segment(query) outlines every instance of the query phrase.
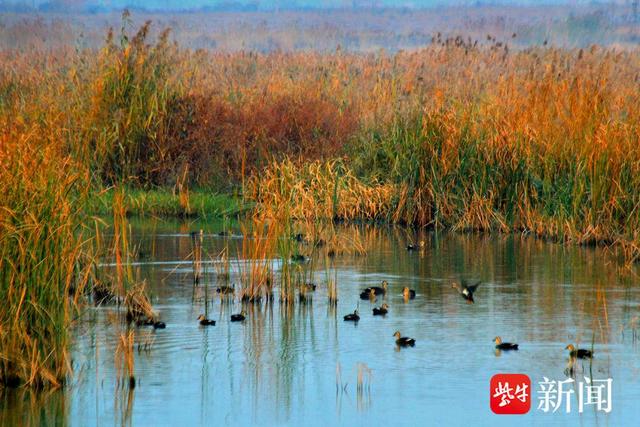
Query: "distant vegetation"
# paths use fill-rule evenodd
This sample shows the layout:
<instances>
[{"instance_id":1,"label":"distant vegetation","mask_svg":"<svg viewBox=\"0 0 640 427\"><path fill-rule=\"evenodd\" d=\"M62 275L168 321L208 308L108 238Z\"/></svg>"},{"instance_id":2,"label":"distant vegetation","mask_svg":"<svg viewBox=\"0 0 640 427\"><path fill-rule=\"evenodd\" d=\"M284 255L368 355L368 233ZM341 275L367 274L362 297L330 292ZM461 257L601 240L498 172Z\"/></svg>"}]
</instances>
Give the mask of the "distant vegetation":
<instances>
[{"instance_id":1,"label":"distant vegetation","mask_svg":"<svg viewBox=\"0 0 640 427\"><path fill-rule=\"evenodd\" d=\"M501 41L508 41L513 49L542 44L546 40L555 47L587 47L592 43L633 47L640 39L639 12L633 1L625 3L597 4L574 6L560 5L530 6L487 6L423 9L389 8L372 8L370 3L352 8L321 10L283 10L279 12L244 9L239 11L230 4L219 4L219 10L205 9L179 12L135 11L133 25L140 28L148 19L155 23L150 32L154 38L164 28L172 28L171 38L183 48L265 52L282 51L334 51L338 46L344 50L358 52L394 51L420 48L430 43L434 33L441 32L445 38L460 35L482 40L489 34ZM97 7L86 8L87 1L74 0L45 3L39 11L7 9L12 3L4 3L5 10L0 15L0 48L43 48L58 47L101 48L108 26L120 27L120 12ZM519 36L511 40L513 32Z\"/></svg>"}]
</instances>

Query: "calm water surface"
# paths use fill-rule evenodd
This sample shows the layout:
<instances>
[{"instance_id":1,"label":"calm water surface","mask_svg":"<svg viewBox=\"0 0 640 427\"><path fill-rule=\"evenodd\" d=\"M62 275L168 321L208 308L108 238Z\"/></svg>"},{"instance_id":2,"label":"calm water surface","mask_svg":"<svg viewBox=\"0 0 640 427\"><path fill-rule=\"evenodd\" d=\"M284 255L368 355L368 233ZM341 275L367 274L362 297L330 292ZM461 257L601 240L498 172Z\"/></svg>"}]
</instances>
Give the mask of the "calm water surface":
<instances>
[{"instance_id":1,"label":"calm water surface","mask_svg":"<svg viewBox=\"0 0 640 427\"><path fill-rule=\"evenodd\" d=\"M137 343L153 342L151 351L135 353L136 388L131 392L117 388L114 355L118 332L110 324L117 312L114 307L91 308L76 329L73 353L76 376L64 392L36 394L27 391L5 392L0 401L0 424L87 425L377 425L638 425L640 417L640 348L633 336L640 298L636 279L621 272L604 251L556 245L517 236L480 236L449 234L420 234L394 228L345 228L341 231L346 239L356 238L366 246L367 256L345 255L335 259L339 300L336 310L327 306L326 269L319 261L312 274L318 288L311 303L286 307L277 302L250 305L245 323L229 323L229 314L241 311L241 303L223 304L214 296L208 308L210 317L218 322L215 327L199 328L195 318L204 311L204 287L194 290L189 256L191 248L190 230L205 229L204 251L215 256L227 245L233 258L244 240L218 237L219 224L135 223L134 236L144 256L133 265L136 276L148 282L154 306L168 326L165 330L137 329ZM567 344L577 342L588 349L593 345L596 357L577 366L576 378L613 379L613 410L608 415L589 406L579 415L576 394L572 396L571 413L538 411L537 383L543 379L566 380ZM531 412L518 418L494 415L489 408L489 380L494 373L524 373L532 377L534 397ZM467 304L451 287L451 281L461 278L482 280L474 305ZM389 281L389 293L375 303L358 299L360 289L377 285L383 280ZM521 345L518 352L496 354L491 340L497 335ZM396 329L418 341L414 348L397 349L392 336ZM210 264L204 272L210 298L217 283L215 270ZM391 310L385 318L371 315L372 306L387 302ZM341 317L359 307L362 318L358 324L344 322ZM406 252L407 241L426 240L424 251ZM404 285L416 290L417 298L405 304L401 295ZM358 370L362 371L364 386L358 391Z\"/></svg>"}]
</instances>

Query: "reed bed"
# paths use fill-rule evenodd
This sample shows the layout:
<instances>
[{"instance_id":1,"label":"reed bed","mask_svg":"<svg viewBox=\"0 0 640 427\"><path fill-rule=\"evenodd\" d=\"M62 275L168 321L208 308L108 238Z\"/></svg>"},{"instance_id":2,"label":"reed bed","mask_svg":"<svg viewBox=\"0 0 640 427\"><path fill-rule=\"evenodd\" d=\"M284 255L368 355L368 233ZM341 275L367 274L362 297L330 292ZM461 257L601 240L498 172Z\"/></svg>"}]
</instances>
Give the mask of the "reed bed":
<instances>
[{"instance_id":1,"label":"reed bed","mask_svg":"<svg viewBox=\"0 0 640 427\"><path fill-rule=\"evenodd\" d=\"M252 300L272 293L271 261L278 254L287 266L291 255L304 250L315 259L316 241L325 240L325 257L337 242L329 242L322 221L379 221L476 232L520 232L559 241L588 245L616 245L629 265L640 259L640 89L640 50L612 48L560 49L545 45L516 50L504 40L436 37L424 48L396 53L354 54L339 49L331 52L226 52L183 49L170 41L170 33L147 23L135 30L127 12L118 31L109 31L103 49L0 50L0 300L0 383L61 386L70 371L68 329L94 272L90 237L86 229L88 198L115 186L109 206L114 217L116 273L114 294L123 299L136 283L127 260L130 256L126 216L130 209L123 188L169 191L175 211L191 216L198 209L192 188L233 191L255 206L242 231L247 238L239 258L252 261L241 267L242 297ZM297 219L313 225L311 247L296 247L290 239ZM282 298L288 300L302 271L283 274Z\"/></svg>"},{"instance_id":2,"label":"reed bed","mask_svg":"<svg viewBox=\"0 0 640 427\"><path fill-rule=\"evenodd\" d=\"M0 312L0 387L7 385L26 385L34 387L61 387L71 371L71 362L68 350L69 338L67 331L77 313L84 290L91 278L91 251L83 221L82 207L86 194L81 185L86 180L86 172L55 143L59 134L46 123L37 124L0 116L0 235L0 298L2 305Z\"/></svg>"},{"instance_id":3,"label":"reed bed","mask_svg":"<svg viewBox=\"0 0 640 427\"><path fill-rule=\"evenodd\" d=\"M264 297L268 299L272 298L273 276L272 263L275 255L279 225L270 223L263 217L253 217L241 223L241 232L245 237L241 249L241 253L238 253L237 260L241 286L240 293L241 300L247 302L258 302Z\"/></svg>"}]
</instances>

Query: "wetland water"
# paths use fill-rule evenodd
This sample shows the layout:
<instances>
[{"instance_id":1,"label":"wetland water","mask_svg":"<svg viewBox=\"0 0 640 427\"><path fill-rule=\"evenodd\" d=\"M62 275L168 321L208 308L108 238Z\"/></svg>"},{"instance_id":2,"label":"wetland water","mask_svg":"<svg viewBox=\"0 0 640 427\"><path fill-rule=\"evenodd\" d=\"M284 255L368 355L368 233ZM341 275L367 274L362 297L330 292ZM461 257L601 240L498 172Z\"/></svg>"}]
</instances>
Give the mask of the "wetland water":
<instances>
[{"instance_id":1,"label":"wetland water","mask_svg":"<svg viewBox=\"0 0 640 427\"><path fill-rule=\"evenodd\" d=\"M368 251L366 256L344 255L335 258L339 300L335 311L327 305L326 270L318 261L312 276L318 287L311 304L281 305L277 302L249 305L245 323L229 323L229 314L240 312L241 303L222 304L215 294L216 274L211 265L206 267L203 283L210 286L209 318L218 321L215 327L200 328L195 318L204 311L202 286L194 291L192 282L190 230L204 228L204 252L215 256L227 245L232 258L244 240L216 236L220 223L134 222L133 237L144 256L134 263L134 274L148 282L154 307L167 324L166 330L138 329L137 342L153 341L151 352L135 352L136 388L131 392L117 388L114 355L117 332L108 326L116 311L115 307L90 308L74 331L73 357L76 374L66 390L40 394L20 390L3 393L0 402L0 424L117 425L468 425L636 425L640 416L640 347L635 338L640 302L637 280L621 274L603 250L563 246L515 236L488 236L425 233L417 236L398 228L344 228L341 233L357 235ZM564 405L554 414L537 410L539 380L566 380L567 351L563 350L569 342L594 349L595 359L576 365L576 378L613 379L611 413L598 412L590 405L578 414L577 392L571 395L571 413L566 414ZM533 397L529 414L518 417L493 415L489 405L489 379L495 373L525 373L531 377ZM473 305L466 304L450 283L460 278L482 280ZM388 294L374 303L359 298L360 289L379 285L383 279L389 282ZM521 345L519 351L496 354L492 340L496 335ZM392 335L397 330L418 340L414 348L397 349ZM371 309L387 301L390 307L387 317L372 316ZM342 317L359 306L360 323L343 322ZM404 285L416 290L417 297L405 304L401 294ZM408 241L426 241L424 251L406 252ZM364 387L358 391L358 366L363 373Z\"/></svg>"}]
</instances>

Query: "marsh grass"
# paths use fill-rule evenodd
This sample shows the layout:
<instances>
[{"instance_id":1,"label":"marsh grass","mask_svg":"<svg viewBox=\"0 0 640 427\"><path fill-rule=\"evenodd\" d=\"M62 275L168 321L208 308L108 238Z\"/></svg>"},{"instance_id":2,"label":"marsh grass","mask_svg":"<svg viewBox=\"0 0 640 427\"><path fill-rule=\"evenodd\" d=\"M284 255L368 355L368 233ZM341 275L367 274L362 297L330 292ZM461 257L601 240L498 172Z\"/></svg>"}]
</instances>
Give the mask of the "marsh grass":
<instances>
[{"instance_id":1,"label":"marsh grass","mask_svg":"<svg viewBox=\"0 0 640 427\"><path fill-rule=\"evenodd\" d=\"M134 354L135 330L127 330L120 333L118 337L118 344L115 350L115 365L117 376L117 381L120 387L135 388L136 383L135 376L135 359Z\"/></svg>"},{"instance_id":2,"label":"marsh grass","mask_svg":"<svg viewBox=\"0 0 640 427\"><path fill-rule=\"evenodd\" d=\"M203 238L204 236L202 228L201 230L192 232L191 235L191 240L192 250L191 254L192 260L193 278L193 282L194 286L199 285L203 274L202 267L202 254Z\"/></svg>"},{"instance_id":3,"label":"marsh grass","mask_svg":"<svg viewBox=\"0 0 640 427\"><path fill-rule=\"evenodd\" d=\"M72 370L68 346L69 342L68 329L76 316L92 272L92 258L87 230L83 226L82 204L86 194L82 184L86 179L86 172L55 145L55 133L49 133L47 126L13 121L2 118L0 122L0 286L0 298L3 302L0 312L0 386L13 385L26 385L34 387L62 387Z\"/></svg>"},{"instance_id":4,"label":"marsh grass","mask_svg":"<svg viewBox=\"0 0 640 427\"><path fill-rule=\"evenodd\" d=\"M245 237L236 261L239 273L241 286L240 299L246 302L259 302L263 297L272 298L273 276L272 264L276 250L278 230L278 224L271 223L264 217L255 216L241 222L240 228L242 233Z\"/></svg>"},{"instance_id":5,"label":"marsh grass","mask_svg":"<svg viewBox=\"0 0 640 427\"><path fill-rule=\"evenodd\" d=\"M220 218L240 215L251 208L251 204L245 204L236 196L217 193L212 190L200 189L183 190L182 192L164 188L142 189L127 187L125 191L124 203L126 215L131 216L149 217L149 216L186 218L190 217L209 218ZM89 199L88 211L96 215L110 216L115 193L113 188L97 192Z\"/></svg>"}]
</instances>

